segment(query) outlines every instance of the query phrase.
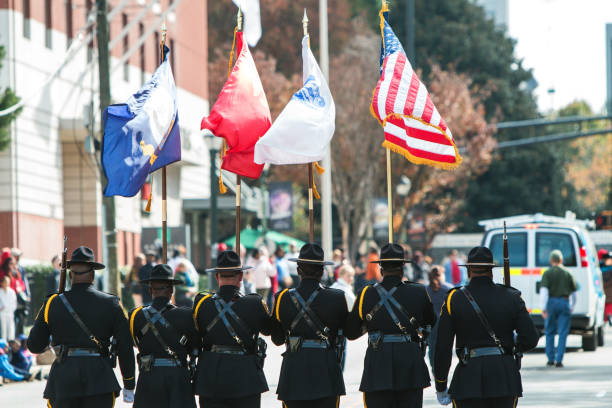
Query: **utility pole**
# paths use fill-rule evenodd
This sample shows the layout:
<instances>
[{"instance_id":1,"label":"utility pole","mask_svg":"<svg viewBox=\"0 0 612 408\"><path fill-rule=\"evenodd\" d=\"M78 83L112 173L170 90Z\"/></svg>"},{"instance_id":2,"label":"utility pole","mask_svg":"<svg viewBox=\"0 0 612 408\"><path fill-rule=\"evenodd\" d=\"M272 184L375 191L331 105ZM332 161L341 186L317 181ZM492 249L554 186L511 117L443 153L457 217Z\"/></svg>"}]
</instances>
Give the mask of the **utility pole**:
<instances>
[{"instance_id":1,"label":"utility pole","mask_svg":"<svg viewBox=\"0 0 612 408\"><path fill-rule=\"evenodd\" d=\"M101 130L102 138L104 137L103 120L104 111L110 103L111 98L110 89L109 52L109 31L107 15L108 7L107 0L96 0L96 13L97 19L96 30L98 55L99 77L101 124ZM103 206L105 221L105 227L102 232L102 238L106 245L108 258L104 260L109 274L109 292L119 296L121 295L117 255L117 244L115 210L115 198L103 196ZM104 187L107 183L107 179L102 168L101 173L101 179Z\"/></svg>"},{"instance_id":2,"label":"utility pole","mask_svg":"<svg viewBox=\"0 0 612 408\"><path fill-rule=\"evenodd\" d=\"M333 247L332 220L332 200L331 177L332 168L331 157L331 146L328 146L323 160L323 167L326 169L322 176L322 193L321 197L322 215L322 246L325 253L326 259L331 259ZM327 0L319 0L319 19L320 57L320 67L328 83L329 83L329 64L328 41L328 15Z\"/></svg>"},{"instance_id":3,"label":"utility pole","mask_svg":"<svg viewBox=\"0 0 612 408\"><path fill-rule=\"evenodd\" d=\"M408 58L413 67L415 67L415 36L414 32L415 20L415 0L406 0L405 28L406 30L406 42Z\"/></svg>"}]
</instances>

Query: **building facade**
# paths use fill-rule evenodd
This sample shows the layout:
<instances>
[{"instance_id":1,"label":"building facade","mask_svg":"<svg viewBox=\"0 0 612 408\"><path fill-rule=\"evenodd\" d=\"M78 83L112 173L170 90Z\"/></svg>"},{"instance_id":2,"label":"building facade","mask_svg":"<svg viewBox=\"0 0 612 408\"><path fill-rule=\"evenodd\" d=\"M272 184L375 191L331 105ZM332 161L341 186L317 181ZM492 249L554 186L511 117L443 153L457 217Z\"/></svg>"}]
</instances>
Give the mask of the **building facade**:
<instances>
[{"instance_id":1,"label":"building facade","mask_svg":"<svg viewBox=\"0 0 612 408\"><path fill-rule=\"evenodd\" d=\"M0 90L9 87L24 101L23 109L10 128L11 146L0 154L0 247L20 247L26 261L47 262L61 250L63 237L67 235L69 251L82 243L94 249L99 259L103 259L103 227L102 188L99 152L101 133L98 86L97 46L94 38L95 0L0 0L0 43L7 53L0 74ZM207 43L206 1L172 0L149 1L135 0L109 0L111 98L113 103L123 102L147 80L159 64L160 23L165 20L167 27L167 44L171 49L170 59L176 81L181 130L182 161L169 166L167 172L168 226L173 227L194 223L197 232L201 219L183 211L183 200L203 200L209 198L209 155L200 130L201 117L208 112ZM143 250L142 229L161 227L161 174L155 173L147 188L153 188L152 213L143 212L146 197L115 198L119 266L131 264L134 254ZM193 244L192 234L185 242ZM48 80L61 67L56 76Z\"/></svg>"}]
</instances>

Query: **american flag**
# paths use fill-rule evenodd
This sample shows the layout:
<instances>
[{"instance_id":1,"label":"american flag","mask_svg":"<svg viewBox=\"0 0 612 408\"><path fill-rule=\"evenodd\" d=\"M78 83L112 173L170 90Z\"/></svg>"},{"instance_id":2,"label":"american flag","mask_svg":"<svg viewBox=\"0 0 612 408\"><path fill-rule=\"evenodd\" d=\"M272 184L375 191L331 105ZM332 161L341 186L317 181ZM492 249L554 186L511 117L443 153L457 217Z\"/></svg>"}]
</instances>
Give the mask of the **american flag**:
<instances>
[{"instance_id":1,"label":"american flag","mask_svg":"<svg viewBox=\"0 0 612 408\"><path fill-rule=\"evenodd\" d=\"M450 130L434 105L425 86L419 79L410 64L400 42L385 18L386 13L380 12L381 32L383 39L381 53L381 75L373 94L371 111L384 128L385 141L383 146L402 155L415 164L425 164L446 169L456 168L462 161L456 147Z\"/></svg>"}]
</instances>

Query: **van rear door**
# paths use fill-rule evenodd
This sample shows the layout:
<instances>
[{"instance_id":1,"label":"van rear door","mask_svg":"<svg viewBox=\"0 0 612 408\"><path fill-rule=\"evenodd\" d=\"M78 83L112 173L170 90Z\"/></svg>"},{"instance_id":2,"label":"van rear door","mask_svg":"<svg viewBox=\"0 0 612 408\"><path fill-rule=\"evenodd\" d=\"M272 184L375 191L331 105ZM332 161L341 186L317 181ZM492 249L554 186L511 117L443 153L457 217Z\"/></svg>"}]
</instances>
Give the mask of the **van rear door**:
<instances>
[{"instance_id":1,"label":"van rear door","mask_svg":"<svg viewBox=\"0 0 612 408\"><path fill-rule=\"evenodd\" d=\"M528 268L528 231L521 228L508 230L508 244L511 273L511 286L521 291L528 310L538 306L533 306L534 298L534 292L530 271ZM492 230L486 237L484 245L491 249L496 264L503 266L503 230ZM503 283L503 267L494 268L494 281L497 283Z\"/></svg>"},{"instance_id":2,"label":"van rear door","mask_svg":"<svg viewBox=\"0 0 612 408\"><path fill-rule=\"evenodd\" d=\"M547 228L543 227L538 229L536 233L535 248L535 267L541 270L541 274L550 267L549 257L551 252L556 249L561 251L563 255L563 264L565 268L569 270L578 284L579 288L576 307L574 309L574 313L579 314L587 314L589 310L589 297L588 295L590 286L588 269L579 267L578 250L579 247L576 233L570 229L552 228ZM539 276L537 281L541 281L541 276Z\"/></svg>"}]
</instances>

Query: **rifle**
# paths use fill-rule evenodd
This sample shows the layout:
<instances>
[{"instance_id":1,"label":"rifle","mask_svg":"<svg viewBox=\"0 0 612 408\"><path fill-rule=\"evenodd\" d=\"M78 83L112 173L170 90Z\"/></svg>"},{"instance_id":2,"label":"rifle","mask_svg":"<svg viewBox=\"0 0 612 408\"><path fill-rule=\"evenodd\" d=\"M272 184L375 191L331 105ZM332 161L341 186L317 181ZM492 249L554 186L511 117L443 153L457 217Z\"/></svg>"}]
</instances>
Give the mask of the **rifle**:
<instances>
[{"instance_id":1,"label":"rifle","mask_svg":"<svg viewBox=\"0 0 612 408\"><path fill-rule=\"evenodd\" d=\"M67 238L65 235L64 240L64 242L62 255L62 259L60 273L58 291L61 295L65 290L66 281L67 259L67 248L66 246L67 242Z\"/></svg>"},{"instance_id":2,"label":"rifle","mask_svg":"<svg viewBox=\"0 0 612 408\"><path fill-rule=\"evenodd\" d=\"M508 249L508 239L506 231L506 222L504 221L503 244L503 259L504 281L504 285L508 287L512 286L511 285L510 276L509 250Z\"/></svg>"}]
</instances>

